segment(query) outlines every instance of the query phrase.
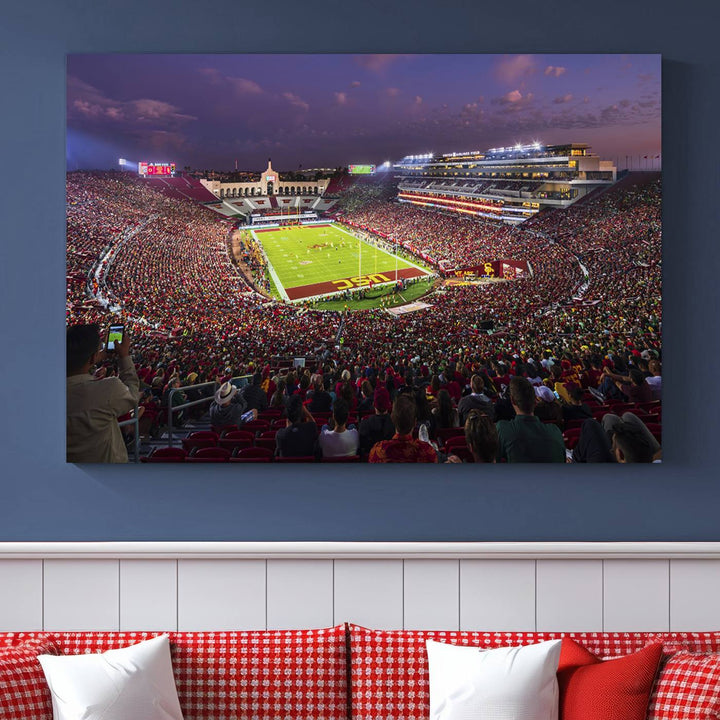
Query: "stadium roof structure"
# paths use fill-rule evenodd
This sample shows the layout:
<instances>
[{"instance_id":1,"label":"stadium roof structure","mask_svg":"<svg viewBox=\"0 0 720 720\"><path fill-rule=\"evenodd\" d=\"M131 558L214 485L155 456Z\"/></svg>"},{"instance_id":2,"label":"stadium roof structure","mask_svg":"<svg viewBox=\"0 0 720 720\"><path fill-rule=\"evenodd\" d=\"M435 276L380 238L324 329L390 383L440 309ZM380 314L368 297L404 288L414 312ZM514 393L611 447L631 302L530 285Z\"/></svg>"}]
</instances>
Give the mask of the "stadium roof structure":
<instances>
[{"instance_id":1,"label":"stadium roof structure","mask_svg":"<svg viewBox=\"0 0 720 720\"><path fill-rule=\"evenodd\" d=\"M617 169L613 162L601 159L590 151L590 146L583 143L571 143L545 146L539 142L529 144L433 155L428 153L408 156L393 165L399 176L398 201L471 215L502 220L513 225L523 221L547 207L567 207L597 189L613 184L617 178Z\"/></svg>"}]
</instances>

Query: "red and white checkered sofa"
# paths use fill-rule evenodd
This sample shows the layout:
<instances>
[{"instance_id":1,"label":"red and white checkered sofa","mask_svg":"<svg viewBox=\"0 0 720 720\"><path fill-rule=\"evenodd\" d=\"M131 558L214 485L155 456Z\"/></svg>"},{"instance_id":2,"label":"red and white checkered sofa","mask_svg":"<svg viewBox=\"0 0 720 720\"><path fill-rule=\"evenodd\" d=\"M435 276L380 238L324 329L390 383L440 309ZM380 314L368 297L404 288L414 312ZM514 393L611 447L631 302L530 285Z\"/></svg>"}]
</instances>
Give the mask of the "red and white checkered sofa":
<instances>
[{"instance_id":1,"label":"red and white checkered sofa","mask_svg":"<svg viewBox=\"0 0 720 720\"><path fill-rule=\"evenodd\" d=\"M568 635L600 658L618 657L636 652L651 643L662 642L664 654L648 709L647 720L717 720L720 716L720 633L519 633L452 631L391 631L367 629L354 625L340 625L333 628L295 631L201 632L170 633L172 661L178 693L185 720L407 720L419 720L429 717L429 688L425 640L490 648L531 644ZM125 632L59 632L55 633L0 633L0 719L5 720L53 720L50 696L34 654L53 651L65 654L91 653L129 646L159 633ZM3 658L8 648L29 643L27 659L15 660L9 675ZM14 685L2 680L12 674Z\"/></svg>"}]
</instances>

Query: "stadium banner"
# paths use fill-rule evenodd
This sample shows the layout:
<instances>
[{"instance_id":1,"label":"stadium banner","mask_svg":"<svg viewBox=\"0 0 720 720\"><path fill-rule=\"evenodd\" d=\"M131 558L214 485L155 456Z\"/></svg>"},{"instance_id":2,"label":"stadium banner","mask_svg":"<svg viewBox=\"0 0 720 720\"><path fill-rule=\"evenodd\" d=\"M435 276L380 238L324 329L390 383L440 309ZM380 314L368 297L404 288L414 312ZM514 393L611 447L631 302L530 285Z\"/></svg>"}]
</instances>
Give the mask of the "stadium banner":
<instances>
[{"instance_id":1,"label":"stadium banner","mask_svg":"<svg viewBox=\"0 0 720 720\"><path fill-rule=\"evenodd\" d=\"M454 269L453 274L457 277L466 277L470 276L511 279L516 279L526 277L530 275L528 264L524 261L508 260L496 260L486 262L476 265L463 267Z\"/></svg>"}]
</instances>

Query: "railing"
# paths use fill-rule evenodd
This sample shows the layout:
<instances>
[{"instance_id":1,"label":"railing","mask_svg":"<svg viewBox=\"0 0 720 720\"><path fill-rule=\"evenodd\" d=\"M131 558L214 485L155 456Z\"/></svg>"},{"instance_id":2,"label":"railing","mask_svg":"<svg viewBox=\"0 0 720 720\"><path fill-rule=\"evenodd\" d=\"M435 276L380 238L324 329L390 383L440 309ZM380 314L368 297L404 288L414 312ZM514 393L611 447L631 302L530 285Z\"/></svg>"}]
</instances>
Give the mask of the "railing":
<instances>
[{"instance_id":1,"label":"railing","mask_svg":"<svg viewBox=\"0 0 720 720\"><path fill-rule=\"evenodd\" d=\"M133 411L133 417L127 420L118 423L119 427L121 427L133 424L134 426L134 462L139 463L140 436L139 429L139 407L137 402Z\"/></svg>"},{"instance_id":2,"label":"railing","mask_svg":"<svg viewBox=\"0 0 720 720\"><path fill-rule=\"evenodd\" d=\"M220 385L216 382L208 382L204 383L191 385L174 388L169 392L167 401L168 403L167 412L168 424L168 447L172 447L174 441L173 434L173 413L178 412L191 407L195 407L205 403L211 403L215 392ZM196 390L208 387L212 385L212 391L208 396L173 407L172 401L175 394L189 389ZM251 375L231 377L230 382L240 389L250 383L249 382Z\"/></svg>"}]
</instances>

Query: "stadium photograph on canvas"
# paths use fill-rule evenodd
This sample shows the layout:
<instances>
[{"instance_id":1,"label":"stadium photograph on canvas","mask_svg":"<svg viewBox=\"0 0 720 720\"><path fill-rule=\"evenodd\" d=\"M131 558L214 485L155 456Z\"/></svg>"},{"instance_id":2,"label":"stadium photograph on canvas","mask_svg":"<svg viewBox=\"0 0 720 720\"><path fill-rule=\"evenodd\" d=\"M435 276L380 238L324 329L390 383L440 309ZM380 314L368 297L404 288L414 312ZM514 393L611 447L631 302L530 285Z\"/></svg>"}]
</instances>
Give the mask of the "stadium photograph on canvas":
<instances>
[{"instance_id":1,"label":"stadium photograph on canvas","mask_svg":"<svg viewBox=\"0 0 720 720\"><path fill-rule=\"evenodd\" d=\"M67 461L77 463L418 463L656 462L662 459L661 62L660 55L306 54L80 54L67 56L66 194L67 198Z\"/></svg>"}]
</instances>

